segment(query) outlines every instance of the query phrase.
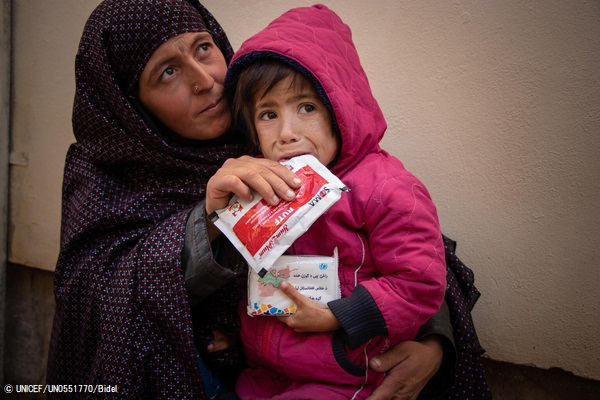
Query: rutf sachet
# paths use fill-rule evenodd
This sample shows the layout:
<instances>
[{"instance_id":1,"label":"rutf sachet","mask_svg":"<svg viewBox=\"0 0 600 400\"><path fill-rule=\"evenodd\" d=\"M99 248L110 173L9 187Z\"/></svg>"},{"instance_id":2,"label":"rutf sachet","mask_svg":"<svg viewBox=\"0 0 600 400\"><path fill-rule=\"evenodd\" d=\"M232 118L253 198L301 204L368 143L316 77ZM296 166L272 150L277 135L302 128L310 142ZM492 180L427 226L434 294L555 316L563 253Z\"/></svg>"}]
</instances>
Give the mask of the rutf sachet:
<instances>
[{"instance_id":1,"label":"rutf sachet","mask_svg":"<svg viewBox=\"0 0 600 400\"><path fill-rule=\"evenodd\" d=\"M314 157L309 155L303 155L281 162L288 168L297 174L303 183L297 191L295 199L291 201L282 201L273 207L254 192L252 201L247 202L235 195L230 201L228 207L212 212L209 218L221 230L241 253L259 277L264 278L276 261L292 244L302 234L328 209L341 198L342 193L348 190L344 184Z\"/></svg>"}]
</instances>

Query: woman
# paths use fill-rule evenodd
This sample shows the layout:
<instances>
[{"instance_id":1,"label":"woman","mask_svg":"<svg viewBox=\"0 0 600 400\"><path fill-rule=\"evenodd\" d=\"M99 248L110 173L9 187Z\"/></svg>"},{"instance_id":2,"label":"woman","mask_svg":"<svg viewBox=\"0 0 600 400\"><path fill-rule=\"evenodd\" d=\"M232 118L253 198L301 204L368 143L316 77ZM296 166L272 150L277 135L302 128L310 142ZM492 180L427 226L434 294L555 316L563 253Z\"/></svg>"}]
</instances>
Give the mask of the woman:
<instances>
[{"instance_id":1,"label":"woman","mask_svg":"<svg viewBox=\"0 0 600 400\"><path fill-rule=\"evenodd\" d=\"M61 248L55 276L56 311L49 354L47 380L49 384L110 385L117 388L116 398L205 398L212 390L204 365L231 370L239 359L235 345L225 351L207 352L213 333L235 333L236 279L245 266L223 237L205 223L205 210L225 205L232 191L247 198L251 186L272 203L292 199L296 176L275 162L243 156L246 147L240 135L230 131L231 115L221 87L232 52L225 33L207 10L196 1L170 0L165 1L106 0L92 13L83 32L76 60L76 92L72 122L77 142L70 147L65 164ZM441 340L430 334L444 331L433 329L423 342L406 342L374 362L384 370L397 364L376 395L386 398L396 391L413 399L438 368L442 360ZM204 205L206 183L212 177L212 198L221 199L212 205ZM411 361L398 363L410 356Z\"/></svg>"}]
</instances>

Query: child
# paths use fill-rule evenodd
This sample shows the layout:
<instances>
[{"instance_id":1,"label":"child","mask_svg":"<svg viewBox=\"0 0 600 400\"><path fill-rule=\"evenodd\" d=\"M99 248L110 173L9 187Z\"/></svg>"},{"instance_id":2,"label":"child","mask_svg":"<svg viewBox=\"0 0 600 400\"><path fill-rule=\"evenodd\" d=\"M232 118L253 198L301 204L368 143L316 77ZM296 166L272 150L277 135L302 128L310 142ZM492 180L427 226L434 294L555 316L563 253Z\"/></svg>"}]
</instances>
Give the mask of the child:
<instances>
[{"instance_id":1,"label":"child","mask_svg":"<svg viewBox=\"0 0 600 400\"><path fill-rule=\"evenodd\" d=\"M311 153L351 189L292 244L286 255L331 255L338 247L342 298L328 303L329 308L321 308L309 301L299 305L298 313L288 317L248 317L245 304L241 305L242 339L249 366L240 377L236 390L241 399L336 399L365 398L383 381L383 376L367 369L368 358L401 341L414 339L419 327L435 313L442 303L445 287L444 248L435 207L424 185L404 168L402 163L378 146L386 129L386 122L374 97L352 41L350 29L327 7L320 5L290 10L243 44L232 60L225 84L232 99L234 115L266 158L280 160Z\"/></svg>"}]
</instances>

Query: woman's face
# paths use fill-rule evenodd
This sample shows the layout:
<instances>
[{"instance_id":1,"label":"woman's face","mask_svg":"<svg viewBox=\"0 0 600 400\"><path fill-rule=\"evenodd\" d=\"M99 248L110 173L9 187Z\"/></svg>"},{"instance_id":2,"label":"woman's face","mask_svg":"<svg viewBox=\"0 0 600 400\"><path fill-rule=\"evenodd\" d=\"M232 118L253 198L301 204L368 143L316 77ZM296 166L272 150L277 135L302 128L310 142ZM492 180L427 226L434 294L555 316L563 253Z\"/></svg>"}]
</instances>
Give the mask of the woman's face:
<instances>
[{"instance_id":1,"label":"woman's face","mask_svg":"<svg viewBox=\"0 0 600 400\"><path fill-rule=\"evenodd\" d=\"M208 32L195 32L174 36L160 46L153 54L142 72L139 83L139 99L144 106L166 126L184 138L202 140L212 139L220 136L228 130L231 124L231 113L223 85L227 67L224 57Z\"/></svg>"}]
</instances>

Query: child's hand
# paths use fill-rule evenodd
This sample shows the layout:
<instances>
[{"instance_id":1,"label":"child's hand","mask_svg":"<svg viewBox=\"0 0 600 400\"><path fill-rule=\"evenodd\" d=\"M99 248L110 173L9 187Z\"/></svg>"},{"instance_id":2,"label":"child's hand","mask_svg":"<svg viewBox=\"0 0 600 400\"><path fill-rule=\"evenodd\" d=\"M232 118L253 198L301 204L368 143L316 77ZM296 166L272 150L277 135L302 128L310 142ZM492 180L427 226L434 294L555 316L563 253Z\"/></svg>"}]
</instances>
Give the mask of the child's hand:
<instances>
[{"instance_id":1,"label":"child's hand","mask_svg":"<svg viewBox=\"0 0 600 400\"><path fill-rule=\"evenodd\" d=\"M279 289L291 299L297 306L297 310L295 314L288 316L276 317L282 322L299 333L306 332L328 332L336 330L340 325L337 319L329 308L324 308L318 303L306 297L296 290L292 285L285 281L279 283Z\"/></svg>"},{"instance_id":2,"label":"child's hand","mask_svg":"<svg viewBox=\"0 0 600 400\"><path fill-rule=\"evenodd\" d=\"M213 338L212 343L208 345L207 350L210 353L224 350L233 345L234 341L230 336L217 329L213 329Z\"/></svg>"},{"instance_id":3,"label":"child's hand","mask_svg":"<svg viewBox=\"0 0 600 400\"><path fill-rule=\"evenodd\" d=\"M295 198L294 190L301 186L301 181L296 174L286 168L278 162L261 158L254 158L247 155L236 159L228 159L218 171L208 180L206 191L206 210L208 214L216 210L227 206L232 194L236 194L246 201L250 201L252 197L251 189L255 190L271 205L275 205L282 199L289 201Z\"/></svg>"}]
</instances>

